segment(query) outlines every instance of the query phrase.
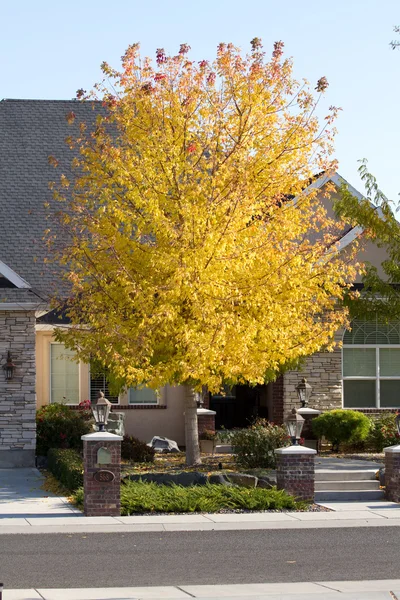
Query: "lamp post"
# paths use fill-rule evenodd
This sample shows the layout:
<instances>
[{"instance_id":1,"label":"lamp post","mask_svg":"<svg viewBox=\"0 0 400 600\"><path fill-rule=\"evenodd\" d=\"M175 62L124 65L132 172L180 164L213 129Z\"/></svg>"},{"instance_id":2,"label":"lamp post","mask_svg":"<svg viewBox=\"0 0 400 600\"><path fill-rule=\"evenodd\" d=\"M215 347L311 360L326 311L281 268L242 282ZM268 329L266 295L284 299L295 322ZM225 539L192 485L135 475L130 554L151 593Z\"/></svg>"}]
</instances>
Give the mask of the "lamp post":
<instances>
[{"instance_id":1,"label":"lamp post","mask_svg":"<svg viewBox=\"0 0 400 600\"><path fill-rule=\"evenodd\" d=\"M299 441L305 420L297 411L294 407L291 412L289 417L286 419L285 423L287 430L292 442L292 445L299 445Z\"/></svg>"},{"instance_id":2,"label":"lamp post","mask_svg":"<svg viewBox=\"0 0 400 600\"><path fill-rule=\"evenodd\" d=\"M299 400L301 403L301 407L303 408L307 407L312 393L312 385L308 384L306 379L304 377L299 384L295 388L298 395Z\"/></svg>"},{"instance_id":3,"label":"lamp post","mask_svg":"<svg viewBox=\"0 0 400 600\"><path fill-rule=\"evenodd\" d=\"M96 402L91 406L93 415L99 432L103 432L106 424L107 424L111 408L111 402L104 397L104 393L100 390Z\"/></svg>"}]
</instances>

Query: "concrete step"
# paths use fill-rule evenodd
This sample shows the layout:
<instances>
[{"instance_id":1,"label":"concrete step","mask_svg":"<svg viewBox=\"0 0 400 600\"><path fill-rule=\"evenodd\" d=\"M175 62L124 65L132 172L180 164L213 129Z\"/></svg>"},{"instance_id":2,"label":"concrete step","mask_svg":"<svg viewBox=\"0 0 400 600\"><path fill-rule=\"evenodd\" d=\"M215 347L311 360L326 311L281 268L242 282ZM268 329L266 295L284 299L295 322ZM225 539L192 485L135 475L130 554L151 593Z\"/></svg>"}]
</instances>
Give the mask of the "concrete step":
<instances>
[{"instance_id":1,"label":"concrete step","mask_svg":"<svg viewBox=\"0 0 400 600\"><path fill-rule=\"evenodd\" d=\"M332 501L341 502L353 501L358 502L366 502L382 500L384 499L384 490L363 490L343 491L321 490L315 493L315 502L328 502Z\"/></svg>"},{"instance_id":2,"label":"concrete step","mask_svg":"<svg viewBox=\"0 0 400 600\"><path fill-rule=\"evenodd\" d=\"M343 481L348 480L352 481L359 480L376 480L376 473L379 469L379 464L376 469L358 469L340 470L342 469L334 470L323 469L315 468L315 481Z\"/></svg>"},{"instance_id":3,"label":"concrete step","mask_svg":"<svg viewBox=\"0 0 400 600\"><path fill-rule=\"evenodd\" d=\"M379 481L375 480L347 480L343 481L315 481L315 491L345 491L368 490L379 490Z\"/></svg>"}]
</instances>

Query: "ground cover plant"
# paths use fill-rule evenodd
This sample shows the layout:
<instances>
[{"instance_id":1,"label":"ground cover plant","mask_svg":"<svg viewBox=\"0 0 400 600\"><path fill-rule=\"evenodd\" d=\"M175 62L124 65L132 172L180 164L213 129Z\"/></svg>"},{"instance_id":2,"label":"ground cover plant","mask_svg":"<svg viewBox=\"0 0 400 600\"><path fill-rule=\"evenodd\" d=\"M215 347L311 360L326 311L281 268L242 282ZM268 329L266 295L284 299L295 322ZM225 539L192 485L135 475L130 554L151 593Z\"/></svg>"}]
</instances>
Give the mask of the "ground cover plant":
<instances>
[{"instance_id":1,"label":"ground cover plant","mask_svg":"<svg viewBox=\"0 0 400 600\"><path fill-rule=\"evenodd\" d=\"M175 485L158 485L154 483L134 482L129 481L121 485L121 515L128 516L132 514L153 513L218 512L222 510L250 510L254 511L269 510L294 510L305 507L305 503L297 503L294 498L282 490L238 487L234 486L212 485L183 487ZM83 489L81 488L76 493L73 500L80 509L83 505Z\"/></svg>"}]
</instances>

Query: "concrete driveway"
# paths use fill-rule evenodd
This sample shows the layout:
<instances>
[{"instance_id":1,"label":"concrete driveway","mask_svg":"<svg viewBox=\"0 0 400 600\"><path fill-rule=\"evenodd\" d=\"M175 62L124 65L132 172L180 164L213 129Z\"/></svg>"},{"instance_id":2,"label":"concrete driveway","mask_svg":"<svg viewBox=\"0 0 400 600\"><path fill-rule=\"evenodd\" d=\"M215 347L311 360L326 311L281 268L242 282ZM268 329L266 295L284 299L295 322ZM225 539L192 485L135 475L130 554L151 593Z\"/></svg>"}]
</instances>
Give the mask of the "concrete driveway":
<instances>
[{"instance_id":1,"label":"concrete driveway","mask_svg":"<svg viewBox=\"0 0 400 600\"><path fill-rule=\"evenodd\" d=\"M66 500L42 489L44 479L40 472L34 468L19 468L17 469L0 469L0 519L10 519L35 517L45 517L76 516L77 512Z\"/></svg>"}]
</instances>

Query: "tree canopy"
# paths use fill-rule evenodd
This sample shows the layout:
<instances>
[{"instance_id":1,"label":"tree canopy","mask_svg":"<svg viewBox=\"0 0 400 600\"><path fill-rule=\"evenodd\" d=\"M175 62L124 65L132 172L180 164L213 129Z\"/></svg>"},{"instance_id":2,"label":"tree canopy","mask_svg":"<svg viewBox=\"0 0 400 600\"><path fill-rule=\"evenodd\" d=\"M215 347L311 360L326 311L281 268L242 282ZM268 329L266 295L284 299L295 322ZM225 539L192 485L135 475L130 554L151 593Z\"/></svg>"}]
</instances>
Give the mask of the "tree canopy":
<instances>
[{"instance_id":1,"label":"tree canopy","mask_svg":"<svg viewBox=\"0 0 400 600\"><path fill-rule=\"evenodd\" d=\"M220 44L214 61L196 63L189 58L190 48L184 43L175 57L157 49L155 65L150 59L141 57L138 44L130 46L122 59L121 71L102 64L105 79L89 94L78 92L83 101L101 100L104 111L98 115L94 132L81 123L81 136L68 142L80 152L74 163L76 179L69 182L64 175L54 191L60 201L62 223L69 233L69 243L56 253L56 259L68 266L67 277L71 290L68 311L73 325L57 335L84 360L96 359L127 384L157 388L166 384L187 384L198 390L203 384L216 391L224 384L261 383L274 378L284 365L323 348L332 349L334 332L347 321L347 309L340 302L354 279L357 266L351 256L337 253L338 224L328 217L312 183L316 174L334 171L336 164L332 157L336 108L331 106L322 126L316 116L316 108L329 83L323 76L314 87L293 78L292 61L283 57L283 42L276 42L271 57L267 59L259 39L253 39L248 56L230 44Z\"/></svg>"}]
</instances>

